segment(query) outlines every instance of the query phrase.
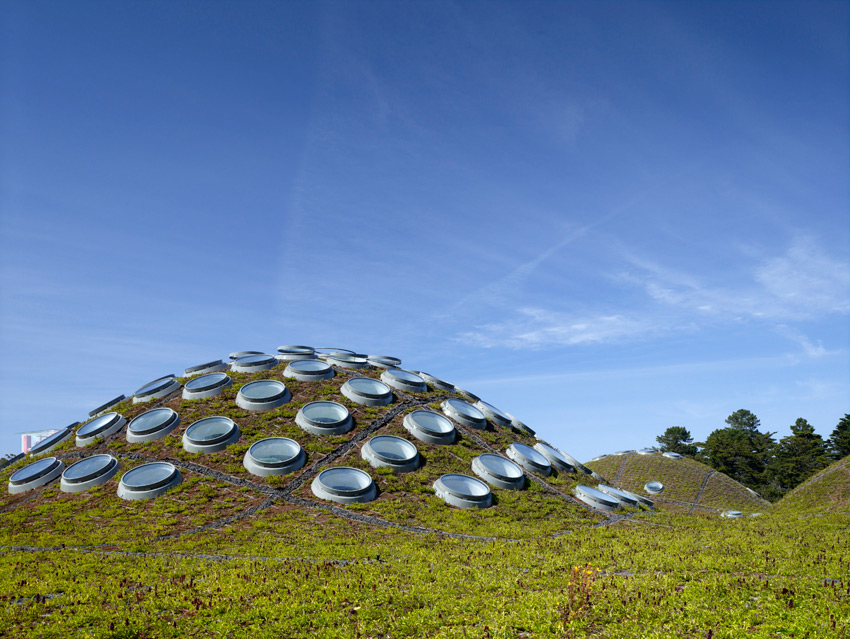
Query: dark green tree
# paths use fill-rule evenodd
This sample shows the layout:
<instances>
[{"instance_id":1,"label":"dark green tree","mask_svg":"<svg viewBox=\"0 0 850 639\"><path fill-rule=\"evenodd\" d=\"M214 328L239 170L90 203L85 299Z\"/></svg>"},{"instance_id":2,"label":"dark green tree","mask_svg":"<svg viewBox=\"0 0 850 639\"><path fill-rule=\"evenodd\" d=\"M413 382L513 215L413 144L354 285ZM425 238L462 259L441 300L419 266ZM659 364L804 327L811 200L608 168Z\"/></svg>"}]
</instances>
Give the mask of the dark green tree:
<instances>
[{"instance_id":1,"label":"dark green tree","mask_svg":"<svg viewBox=\"0 0 850 639\"><path fill-rule=\"evenodd\" d=\"M745 409L739 409L726 418L725 422L733 429L745 431L751 433L757 432L760 425L760 420L751 412Z\"/></svg>"},{"instance_id":2,"label":"dark green tree","mask_svg":"<svg viewBox=\"0 0 850 639\"><path fill-rule=\"evenodd\" d=\"M657 436L656 441L661 445L660 450L664 452L673 452L693 457L697 454L698 450L697 445L693 443L693 439L688 429L678 426L673 426L666 429L663 435Z\"/></svg>"},{"instance_id":3,"label":"dark green tree","mask_svg":"<svg viewBox=\"0 0 850 639\"><path fill-rule=\"evenodd\" d=\"M786 492L792 489L810 477L815 473L828 465L827 446L820 435L815 433L813 428L804 418L798 418L791 427L792 435L782 438L777 448L776 455L770 467L774 480L782 492Z\"/></svg>"},{"instance_id":4,"label":"dark green tree","mask_svg":"<svg viewBox=\"0 0 850 639\"><path fill-rule=\"evenodd\" d=\"M829 447L830 457L834 460L842 459L850 454L850 414L845 414L839 421L832 433L829 439Z\"/></svg>"}]
</instances>

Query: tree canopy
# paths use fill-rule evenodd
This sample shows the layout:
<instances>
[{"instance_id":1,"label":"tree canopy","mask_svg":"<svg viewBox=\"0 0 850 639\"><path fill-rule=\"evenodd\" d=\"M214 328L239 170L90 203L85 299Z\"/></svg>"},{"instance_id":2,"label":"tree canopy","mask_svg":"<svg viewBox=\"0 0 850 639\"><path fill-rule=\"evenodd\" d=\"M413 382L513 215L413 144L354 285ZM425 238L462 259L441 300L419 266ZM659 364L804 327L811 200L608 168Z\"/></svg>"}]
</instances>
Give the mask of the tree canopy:
<instances>
[{"instance_id":1,"label":"tree canopy","mask_svg":"<svg viewBox=\"0 0 850 639\"><path fill-rule=\"evenodd\" d=\"M813 427L804 418L798 418L791 427L792 435L782 438L777 448L775 457L770 468L775 482L783 493L795 487L829 464L827 452L827 446L820 435L816 434Z\"/></svg>"},{"instance_id":2,"label":"tree canopy","mask_svg":"<svg viewBox=\"0 0 850 639\"><path fill-rule=\"evenodd\" d=\"M697 454L698 450L697 445L693 443L693 439L690 432L686 428L679 426L673 426L666 429L664 434L656 437L656 441L661 445L660 450L664 452L673 452L693 457Z\"/></svg>"},{"instance_id":3,"label":"tree canopy","mask_svg":"<svg viewBox=\"0 0 850 639\"><path fill-rule=\"evenodd\" d=\"M839 421L837 425L831 434L829 441L830 457L835 460L841 459L850 454L850 414L845 414Z\"/></svg>"}]
</instances>

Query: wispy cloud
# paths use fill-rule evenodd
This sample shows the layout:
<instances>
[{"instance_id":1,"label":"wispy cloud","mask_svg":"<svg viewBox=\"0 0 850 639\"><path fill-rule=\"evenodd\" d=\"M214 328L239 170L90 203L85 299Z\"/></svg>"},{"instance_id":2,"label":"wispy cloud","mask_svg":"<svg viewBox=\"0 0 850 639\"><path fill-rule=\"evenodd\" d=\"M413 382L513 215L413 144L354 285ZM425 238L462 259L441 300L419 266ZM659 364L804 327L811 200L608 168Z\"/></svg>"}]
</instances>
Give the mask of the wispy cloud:
<instances>
[{"instance_id":1,"label":"wispy cloud","mask_svg":"<svg viewBox=\"0 0 850 639\"><path fill-rule=\"evenodd\" d=\"M809 357L814 358L818 358L827 354L827 351L819 340L816 345L805 335L801 332L789 326L783 324L776 327L776 332L800 346L805 354Z\"/></svg>"}]
</instances>

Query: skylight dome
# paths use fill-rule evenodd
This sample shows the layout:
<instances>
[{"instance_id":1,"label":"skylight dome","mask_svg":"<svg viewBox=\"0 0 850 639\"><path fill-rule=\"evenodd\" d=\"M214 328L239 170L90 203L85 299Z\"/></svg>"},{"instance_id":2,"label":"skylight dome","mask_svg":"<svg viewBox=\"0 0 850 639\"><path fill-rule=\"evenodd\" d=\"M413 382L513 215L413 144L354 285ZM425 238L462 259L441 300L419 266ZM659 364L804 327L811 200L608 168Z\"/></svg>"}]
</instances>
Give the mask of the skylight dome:
<instances>
[{"instance_id":1,"label":"skylight dome","mask_svg":"<svg viewBox=\"0 0 850 639\"><path fill-rule=\"evenodd\" d=\"M653 455L657 453L655 452L658 452L651 448L646 448L636 451L640 455Z\"/></svg>"},{"instance_id":2,"label":"skylight dome","mask_svg":"<svg viewBox=\"0 0 850 639\"><path fill-rule=\"evenodd\" d=\"M277 350L278 352L277 359L284 361L290 361L316 359L317 355L312 347L300 345L286 345L284 346L279 346Z\"/></svg>"},{"instance_id":3,"label":"skylight dome","mask_svg":"<svg viewBox=\"0 0 850 639\"><path fill-rule=\"evenodd\" d=\"M126 395L122 394L118 396L99 406L88 413L88 417L93 417L109 409L123 401L127 399Z\"/></svg>"},{"instance_id":4,"label":"skylight dome","mask_svg":"<svg viewBox=\"0 0 850 639\"><path fill-rule=\"evenodd\" d=\"M492 405L479 399L474 405L477 408L496 425L504 427L511 427L511 419L508 415Z\"/></svg>"},{"instance_id":5,"label":"skylight dome","mask_svg":"<svg viewBox=\"0 0 850 639\"><path fill-rule=\"evenodd\" d=\"M121 415L115 412L109 412L85 424L78 429L76 433L76 446L83 447L88 445L99 439L106 437L118 432L126 423L126 419Z\"/></svg>"},{"instance_id":6,"label":"skylight dome","mask_svg":"<svg viewBox=\"0 0 850 639\"><path fill-rule=\"evenodd\" d=\"M119 461L109 454L101 454L85 458L67 467L62 474L60 482L60 488L63 492L74 493L85 491L95 486L103 484L113 477L120 467Z\"/></svg>"},{"instance_id":7,"label":"skylight dome","mask_svg":"<svg viewBox=\"0 0 850 639\"><path fill-rule=\"evenodd\" d=\"M78 424L62 429L44 439L31 448L29 452L29 456L37 456L48 452L69 438L73 433L73 426L77 425Z\"/></svg>"},{"instance_id":8,"label":"skylight dome","mask_svg":"<svg viewBox=\"0 0 850 639\"><path fill-rule=\"evenodd\" d=\"M383 406L392 403L393 395L391 389L385 384L377 380L366 377L355 377L346 381L341 388L341 393L350 400L356 403L371 406Z\"/></svg>"},{"instance_id":9,"label":"skylight dome","mask_svg":"<svg viewBox=\"0 0 850 639\"><path fill-rule=\"evenodd\" d=\"M614 453L612 454L614 455L626 455L631 454L635 452L634 450L621 450Z\"/></svg>"},{"instance_id":10,"label":"skylight dome","mask_svg":"<svg viewBox=\"0 0 850 639\"><path fill-rule=\"evenodd\" d=\"M243 458L243 465L250 473L262 477L277 475L284 475L302 468L306 460L306 456L300 445L294 440L282 437L272 437L259 440L250 447Z\"/></svg>"},{"instance_id":11,"label":"skylight dome","mask_svg":"<svg viewBox=\"0 0 850 639\"><path fill-rule=\"evenodd\" d=\"M224 416L214 416L198 420L188 427L183 436L183 448L189 453L213 453L223 450L228 446L236 442L240 438L241 433L236 423Z\"/></svg>"},{"instance_id":12,"label":"skylight dome","mask_svg":"<svg viewBox=\"0 0 850 639\"><path fill-rule=\"evenodd\" d=\"M471 465L473 472L488 483L499 488L514 490L522 490L525 485L525 477L521 468L515 463L499 455L486 453L474 458Z\"/></svg>"},{"instance_id":13,"label":"skylight dome","mask_svg":"<svg viewBox=\"0 0 850 639\"><path fill-rule=\"evenodd\" d=\"M267 379L250 382L241 387L236 398L236 404L245 410L258 411L268 411L279 407L291 401L291 393L281 381Z\"/></svg>"},{"instance_id":14,"label":"skylight dome","mask_svg":"<svg viewBox=\"0 0 850 639\"><path fill-rule=\"evenodd\" d=\"M381 375L381 380L396 389L407 392L427 392L427 386L423 378L411 372L396 368L386 369Z\"/></svg>"},{"instance_id":15,"label":"skylight dome","mask_svg":"<svg viewBox=\"0 0 850 639\"><path fill-rule=\"evenodd\" d=\"M457 394L460 395L469 401L474 402L480 401L480 398L476 395L462 388L455 386L453 391Z\"/></svg>"},{"instance_id":16,"label":"skylight dome","mask_svg":"<svg viewBox=\"0 0 850 639\"><path fill-rule=\"evenodd\" d=\"M634 499L642 505L650 509L654 509L654 504L651 500L646 497L637 494L627 490L620 488L621 491L630 497Z\"/></svg>"},{"instance_id":17,"label":"skylight dome","mask_svg":"<svg viewBox=\"0 0 850 639\"><path fill-rule=\"evenodd\" d=\"M131 443L140 443L153 441L163 438L174 430L180 424L180 417L175 411L167 407L161 407L143 413L131 420L127 427L126 436L127 441Z\"/></svg>"},{"instance_id":18,"label":"skylight dome","mask_svg":"<svg viewBox=\"0 0 850 639\"><path fill-rule=\"evenodd\" d=\"M327 401L313 401L303 406L298 412L295 419L296 423L304 430L315 435L333 435L347 433L353 426L353 421L347 408L337 402Z\"/></svg>"},{"instance_id":19,"label":"skylight dome","mask_svg":"<svg viewBox=\"0 0 850 639\"><path fill-rule=\"evenodd\" d=\"M342 354L328 355L326 361L335 366L346 369L358 369L367 368L369 365L367 358L353 355Z\"/></svg>"},{"instance_id":20,"label":"skylight dome","mask_svg":"<svg viewBox=\"0 0 850 639\"><path fill-rule=\"evenodd\" d=\"M441 445L452 444L455 440L455 428L451 421L442 415L429 410L415 410L404 417L403 426L415 437L421 441L432 444Z\"/></svg>"},{"instance_id":21,"label":"skylight dome","mask_svg":"<svg viewBox=\"0 0 850 639\"><path fill-rule=\"evenodd\" d=\"M54 457L46 457L30 464L14 472L9 478L8 491L11 494L15 494L22 493L47 484L52 481L61 474L65 467L63 462Z\"/></svg>"},{"instance_id":22,"label":"skylight dome","mask_svg":"<svg viewBox=\"0 0 850 639\"><path fill-rule=\"evenodd\" d=\"M117 493L120 498L127 500L144 500L154 498L165 493L182 482L182 476L179 470L172 464L165 462L154 462L138 466L124 473L119 483Z\"/></svg>"},{"instance_id":23,"label":"skylight dome","mask_svg":"<svg viewBox=\"0 0 850 639\"><path fill-rule=\"evenodd\" d=\"M133 403L146 402L166 396L180 388L180 382L172 375L168 375L153 381L139 388L134 394L133 399Z\"/></svg>"},{"instance_id":24,"label":"skylight dome","mask_svg":"<svg viewBox=\"0 0 850 639\"><path fill-rule=\"evenodd\" d=\"M382 368L393 368L401 366L402 360L395 357L379 355L368 355L367 360L371 365Z\"/></svg>"},{"instance_id":25,"label":"skylight dome","mask_svg":"<svg viewBox=\"0 0 850 639\"><path fill-rule=\"evenodd\" d=\"M445 474L435 481L433 485L436 495L450 505L461 508L488 508L492 503L492 493L486 483L470 476L459 474Z\"/></svg>"},{"instance_id":26,"label":"skylight dome","mask_svg":"<svg viewBox=\"0 0 850 639\"><path fill-rule=\"evenodd\" d=\"M720 516L723 518L741 518L745 515L740 511L734 510L726 510L721 512Z\"/></svg>"},{"instance_id":27,"label":"skylight dome","mask_svg":"<svg viewBox=\"0 0 850 639\"><path fill-rule=\"evenodd\" d=\"M663 453L663 456L667 458L677 460L682 459L682 455L678 453L668 451Z\"/></svg>"},{"instance_id":28,"label":"skylight dome","mask_svg":"<svg viewBox=\"0 0 850 639\"><path fill-rule=\"evenodd\" d=\"M613 487L602 484L597 485L598 490L612 497L620 502L624 506L633 507L637 507L638 501L635 497L631 496L626 492Z\"/></svg>"},{"instance_id":29,"label":"skylight dome","mask_svg":"<svg viewBox=\"0 0 850 639\"><path fill-rule=\"evenodd\" d=\"M551 466L547 458L533 448L519 442L515 442L510 445L506 451L507 456L526 470L538 474L546 476L551 475Z\"/></svg>"},{"instance_id":30,"label":"skylight dome","mask_svg":"<svg viewBox=\"0 0 850 639\"><path fill-rule=\"evenodd\" d=\"M592 471L588 467L581 463L576 460L575 458L561 450L558 450L558 453L571 465L583 473L591 476Z\"/></svg>"},{"instance_id":31,"label":"skylight dome","mask_svg":"<svg viewBox=\"0 0 850 639\"><path fill-rule=\"evenodd\" d=\"M441 408L444 413L462 425L476 429L482 429L486 428L487 424L485 415L478 409L465 401L454 398L450 398L442 401Z\"/></svg>"},{"instance_id":32,"label":"skylight dome","mask_svg":"<svg viewBox=\"0 0 850 639\"><path fill-rule=\"evenodd\" d=\"M644 489L647 493L654 494L660 494L664 490L664 486L661 482L652 480L648 482L644 485Z\"/></svg>"},{"instance_id":33,"label":"skylight dome","mask_svg":"<svg viewBox=\"0 0 850 639\"><path fill-rule=\"evenodd\" d=\"M254 351L248 350L250 351L239 351L230 353L229 358L231 360L236 360L244 357L256 355L264 355L265 353L258 351Z\"/></svg>"},{"instance_id":34,"label":"skylight dome","mask_svg":"<svg viewBox=\"0 0 850 639\"><path fill-rule=\"evenodd\" d=\"M346 355L355 356L358 354L353 351L347 349L331 347L321 347L313 349L317 356L321 358L325 358L329 356L338 355Z\"/></svg>"},{"instance_id":35,"label":"skylight dome","mask_svg":"<svg viewBox=\"0 0 850 639\"><path fill-rule=\"evenodd\" d=\"M454 385L439 378L424 372L418 371L417 374L424 379L427 384L433 388L440 390L453 391L455 389Z\"/></svg>"},{"instance_id":36,"label":"skylight dome","mask_svg":"<svg viewBox=\"0 0 850 639\"><path fill-rule=\"evenodd\" d=\"M574 490L575 496L581 501L594 508L605 511L612 511L620 508L620 502L619 500L596 489L585 485L577 485Z\"/></svg>"},{"instance_id":37,"label":"skylight dome","mask_svg":"<svg viewBox=\"0 0 850 639\"><path fill-rule=\"evenodd\" d=\"M322 360L303 360L291 361L287 366L283 373L283 377L307 382L333 378L335 374L331 366Z\"/></svg>"},{"instance_id":38,"label":"skylight dome","mask_svg":"<svg viewBox=\"0 0 850 639\"><path fill-rule=\"evenodd\" d=\"M258 354L238 358L231 363L231 370L234 372L253 373L271 369L280 363L274 355L264 354Z\"/></svg>"},{"instance_id":39,"label":"skylight dome","mask_svg":"<svg viewBox=\"0 0 850 639\"><path fill-rule=\"evenodd\" d=\"M220 359L190 367L185 369L184 374L186 377L226 370L230 365Z\"/></svg>"},{"instance_id":40,"label":"skylight dome","mask_svg":"<svg viewBox=\"0 0 850 639\"><path fill-rule=\"evenodd\" d=\"M361 449L361 457L375 467L386 467L400 473L415 471L419 465L419 456L415 445L405 439L390 435L379 435L368 440Z\"/></svg>"},{"instance_id":41,"label":"skylight dome","mask_svg":"<svg viewBox=\"0 0 850 639\"><path fill-rule=\"evenodd\" d=\"M509 413L505 413L511 420L511 426L518 431L526 435L535 436L536 432L531 428L521 421Z\"/></svg>"},{"instance_id":42,"label":"skylight dome","mask_svg":"<svg viewBox=\"0 0 850 639\"><path fill-rule=\"evenodd\" d=\"M377 493L377 489L371 477L364 471L348 467L337 467L321 471L311 484L312 492L319 498L344 504L369 502L373 500Z\"/></svg>"},{"instance_id":43,"label":"skylight dome","mask_svg":"<svg viewBox=\"0 0 850 639\"><path fill-rule=\"evenodd\" d=\"M226 388L232 386L232 380L225 372L216 372L203 375L187 382L184 387L182 395L183 399L192 400L212 397L218 395Z\"/></svg>"},{"instance_id":44,"label":"skylight dome","mask_svg":"<svg viewBox=\"0 0 850 639\"><path fill-rule=\"evenodd\" d=\"M574 472L575 468L569 462L564 455L554 448L543 442L539 442L532 447L544 456L549 461L550 465L562 472Z\"/></svg>"}]
</instances>

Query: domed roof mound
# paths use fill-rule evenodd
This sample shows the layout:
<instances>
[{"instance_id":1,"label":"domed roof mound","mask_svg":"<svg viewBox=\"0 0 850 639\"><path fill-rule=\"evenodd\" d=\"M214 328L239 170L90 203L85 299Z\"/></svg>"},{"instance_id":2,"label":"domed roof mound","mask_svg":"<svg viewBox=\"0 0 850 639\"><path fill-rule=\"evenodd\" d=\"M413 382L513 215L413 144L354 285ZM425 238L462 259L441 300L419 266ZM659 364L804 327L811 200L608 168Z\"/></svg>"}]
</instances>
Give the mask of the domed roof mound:
<instances>
[{"instance_id":1,"label":"domed roof mound","mask_svg":"<svg viewBox=\"0 0 850 639\"><path fill-rule=\"evenodd\" d=\"M726 475L690 458L669 456L658 453L626 451L618 454L607 455L587 463L589 467L616 487L624 488L641 495L649 495L657 507L692 513L709 513L728 510L738 510L746 513L761 512L771 508L771 504L746 487ZM664 489L654 495L644 488L651 482L660 482Z\"/></svg>"},{"instance_id":2,"label":"domed roof mound","mask_svg":"<svg viewBox=\"0 0 850 639\"><path fill-rule=\"evenodd\" d=\"M296 526L320 517L359 526L363 524L423 532L505 538L536 538L593 525L615 515L576 497L597 483L578 466L556 459L550 466L532 430L512 417L433 376L403 369L398 358L360 354L342 349L316 349L300 346L280 347L274 356L248 350L186 369L184 376L169 375L143 385L131 396L110 401L82 425L74 425L34 453L0 470L0 480L9 488L0 495L0 531L10 543L67 544L71 545L132 543L134 539L171 537L220 529L283 529L297 537Z\"/></svg>"},{"instance_id":3,"label":"domed roof mound","mask_svg":"<svg viewBox=\"0 0 850 639\"><path fill-rule=\"evenodd\" d=\"M834 463L818 473L791 491L775 504L775 512L782 514L793 514L850 513L850 455Z\"/></svg>"}]
</instances>

